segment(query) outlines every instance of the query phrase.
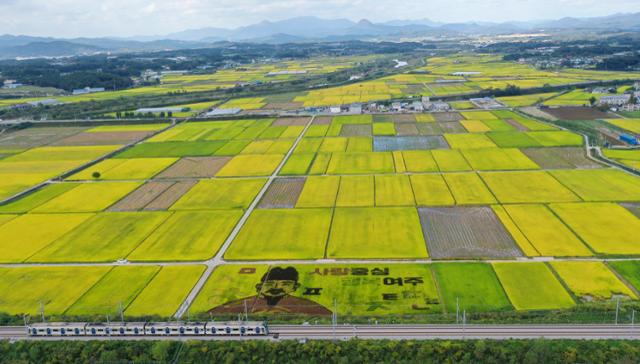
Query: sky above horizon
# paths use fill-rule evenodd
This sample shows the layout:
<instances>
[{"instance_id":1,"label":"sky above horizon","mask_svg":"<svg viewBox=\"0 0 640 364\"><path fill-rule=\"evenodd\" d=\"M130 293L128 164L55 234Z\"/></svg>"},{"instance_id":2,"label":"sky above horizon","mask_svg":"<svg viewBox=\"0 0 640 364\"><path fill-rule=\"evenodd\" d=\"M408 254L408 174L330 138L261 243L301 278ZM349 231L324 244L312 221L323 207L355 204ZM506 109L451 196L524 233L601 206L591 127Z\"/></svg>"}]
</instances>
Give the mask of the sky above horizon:
<instances>
[{"instance_id":1,"label":"sky above horizon","mask_svg":"<svg viewBox=\"0 0 640 364\"><path fill-rule=\"evenodd\" d=\"M622 13L640 12L640 0L405 0L401 1L379 0L148 0L103 0L97 1L79 0L0 0L0 13L2 17L0 24L0 34L17 34L60 37L76 37L162 35L183 30L207 27L235 28L267 20L276 21L298 16L315 16L328 19L347 18L355 21L365 18L374 22L382 22L401 19L428 19L441 22L458 22L479 21L492 22L525 21L568 17L591 17Z\"/></svg>"}]
</instances>

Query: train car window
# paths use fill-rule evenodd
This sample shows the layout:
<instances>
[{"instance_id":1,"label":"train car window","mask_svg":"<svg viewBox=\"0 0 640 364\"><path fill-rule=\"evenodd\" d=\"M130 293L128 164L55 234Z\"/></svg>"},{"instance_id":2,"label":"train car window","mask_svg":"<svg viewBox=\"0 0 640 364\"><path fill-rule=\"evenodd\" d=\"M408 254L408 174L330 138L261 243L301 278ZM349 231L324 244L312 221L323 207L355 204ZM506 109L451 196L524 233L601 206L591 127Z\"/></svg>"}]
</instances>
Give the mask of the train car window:
<instances>
[{"instance_id":1,"label":"train car window","mask_svg":"<svg viewBox=\"0 0 640 364\"><path fill-rule=\"evenodd\" d=\"M167 326L165 329L165 334L168 334L166 335L170 334L170 330L171 331Z\"/></svg>"},{"instance_id":2,"label":"train car window","mask_svg":"<svg viewBox=\"0 0 640 364\"><path fill-rule=\"evenodd\" d=\"M122 336L123 334L124 336L125 332L124 328L120 328L120 329L119 331Z\"/></svg>"},{"instance_id":3,"label":"train car window","mask_svg":"<svg viewBox=\"0 0 640 364\"><path fill-rule=\"evenodd\" d=\"M156 332L155 328L153 326L150 330L151 334L155 334Z\"/></svg>"},{"instance_id":4,"label":"train car window","mask_svg":"<svg viewBox=\"0 0 640 364\"><path fill-rule=\"evenodd\" d=\"M64 328L61 329L61 334L64 335L66 334L66 329Z\"/></svg>"},{"instance_id":5,"label":"train car window","mask_svg":"<svg viewBox=\"0 0 640 364\"><path fill-rule=\"evenodd\" d=\"M96 335L96 329L94 328L91 329L91 334L94 335Z\"/></svg>"},{"instance_id":6,"label":"train car window","mask_svg":"<svg viewBox=\"0 0 640 364\"><path fill-rule=\"evenodd\" d=\"M80 330L77 328L75 328L74 333L75 331L75 335L79 335L80 334Z\"/></svg>"},{"instance_id":7,"label":"train car window","mask_svg":"<svg viewBox=\"0 0 640 364\"><path fill-rule=\"evenodd\" d=\"M185 333L185 329L182 327L180 327L180 334L184 334Z\"/></svg>"},{"instance_id":8,"label":"train car window","mask_svg":"<svg viewBox=\"0 0 640 364\"><path fill-rule=\"evenodd\" d=\"M215 327L212 327L211 330L211 334L216 334L217 331Z\"/></svg>"},{"instance_id":9,"label":"train car window","mask_svg":"<svg viewBox=\"0 0 640 364\"><path fill-rule=\"evenodd\" d=\"M134 334L137 334L135 335L139 334L139 329L137 328L134 329Z\"/></svg>"},{"instance_id":10,"label":"train car window","mask_svg":"<svg viewBox=\"0 0 640 364\"><path fill-rule=\"evenodd\" d=\"M109 328L105 328L105 332L106 334L110 334L111 329Z\"/></svg>"},{"instance_id":11,"label":"train car window","mask_svg":"<svg viewBox=\"0 0 640 364\"><path fill-rule=\"evenodd\" d=\"M261 331L259 327L256 327L255 329L255 333L258 334L260 334L260 330Z\"/></svg>"},{"instance_id":12,"label":"train car window","mask_svg":"<svg viewBox=\"0 0 640 364\"><path fill-rule=\"evenodd\" d=\"M231 328L230 327L226 327L225 331L226 331L227 334L230 334L231 332Z\"/></svg>"},{"instance_id":13,"label":"train car window","mask_svg":"<svg viewBox=\"0 0 640 364\"><path fill-rule=\"evenodd\" d=\"M33 328L32 330L32 334L35 335L37 335L37 329Z\"/></svg>"},{"instance_id":14,"label":"train car window","mask_svg":"<svg viewBox=\"0 0 640 364\"><path fill-rule=\"evenodd\" d=\"M199 329L197 328L195 328L194 331L195 334L199 334Z\"/></svg>"},{"instance_id":15,"label":"train car window","mask_svg":"<svg viewBox=\"0 0 640 364\"><path fill-rule=\"evenodd\" d=\"M49 328L46 329L47 335L51 335L52 333L51 329Z\"/></svg>"}]
</instances>

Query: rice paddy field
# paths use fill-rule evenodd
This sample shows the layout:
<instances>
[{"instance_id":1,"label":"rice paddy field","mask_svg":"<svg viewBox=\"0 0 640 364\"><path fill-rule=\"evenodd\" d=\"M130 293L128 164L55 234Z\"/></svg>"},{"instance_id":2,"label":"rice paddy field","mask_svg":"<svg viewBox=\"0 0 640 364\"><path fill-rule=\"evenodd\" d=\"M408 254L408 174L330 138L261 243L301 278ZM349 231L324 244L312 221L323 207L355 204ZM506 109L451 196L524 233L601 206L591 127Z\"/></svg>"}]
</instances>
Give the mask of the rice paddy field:
<instances>
[{"instance_id":1,"label":"rice paddy field","mask_svg":"<svg viewBox=\"0 0 640 364\"><path fill-rule=\"evenodd\" d=\"M233 317L246 311L252 314L327 317L336 309L342 315L369 317L401 315L452 315L459 309L477 313L564 310L587 304L607 304L620 297L632 303L640 298L640 242L634 233L640 230L640 177L587 158L580 136L512 111L459 112L409 115L369 115L304 118L244 118L215 121L191 121L153 128L138 125L106 126L60 135L47 131L55 143L86 140L86 134L115 133L145 133L147 139L126 147L98 146L51 146L27 128L5 145L23 149L0 162L0 173L31 173L31 162L46 166L69 162L71 171L81 158L97 158L112 151L108 158L48 182L36 190L0 206L0 293L0 312L36 314L44 307L46 314L69 316L173 316L185 302L191 315ZM610 158L633 159L630 155L611 150Z\"/></svg>"}]
</instances>

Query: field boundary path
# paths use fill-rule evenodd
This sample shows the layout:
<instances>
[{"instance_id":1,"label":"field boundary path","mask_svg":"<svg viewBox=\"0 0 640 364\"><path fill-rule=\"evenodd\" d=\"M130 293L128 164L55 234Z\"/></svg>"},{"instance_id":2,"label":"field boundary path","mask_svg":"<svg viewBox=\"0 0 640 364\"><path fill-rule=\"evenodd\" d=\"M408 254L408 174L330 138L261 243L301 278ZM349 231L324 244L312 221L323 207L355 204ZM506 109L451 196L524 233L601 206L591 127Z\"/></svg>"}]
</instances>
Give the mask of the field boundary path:
<instances>
[{"instance_id":1,"label":"field boundary path","mask_svg":"<svg viewBox=\"0 0 640 364\"><path fill-rule=\"evenodd\" d=\"M207 268L174 315L177 318L181 318L188 310L194 300L217 266L224 263L223 257L230 245L237 235L272 183L278 176L281 170L306 133L315 118L314 114L307 123L304 128L273 173L268 177L267 181L242 216L215 256L206 262Z\"/></svg>"}]
</instances>

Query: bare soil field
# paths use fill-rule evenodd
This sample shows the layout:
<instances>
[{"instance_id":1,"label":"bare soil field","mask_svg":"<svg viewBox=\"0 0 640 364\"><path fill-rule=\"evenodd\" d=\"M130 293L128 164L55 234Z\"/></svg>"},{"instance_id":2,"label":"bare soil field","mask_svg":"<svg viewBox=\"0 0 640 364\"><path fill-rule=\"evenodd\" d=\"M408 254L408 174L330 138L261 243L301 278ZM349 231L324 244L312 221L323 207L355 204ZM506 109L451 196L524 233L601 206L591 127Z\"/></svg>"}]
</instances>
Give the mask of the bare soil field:
<instances>
[{"instance_id":1,"label":"bare soil field","mask_svg":"<svg viewBox=\"0 0 640 364\"><path fill-rule=\"evenodd\" d=\"M511 119L506 119L505 122L517 129L519 131L529 131L529 129L519 123L515 120Z\"/></svg>"},{"instance_id":2,"label":"bare soil field","mask_svg":"<svg viewBox=\"0 0 640 364\"><path fill-rule=\"evenodd\" d=\"M319 116L321 117L316 117L313 122L314 125L327 125L331 124L332 118L333 117L327 116Z\"/></svg>"},{"instance_id":3,"label":"bare soil field","mask_svg":"<svg viewBox=\"0 0 640 364\"><path fill-rule=\"evenodd\" d=\"M459 121L464 119L461 114L453 112L446 112L442 113L434 113L433 115L436 121L439 122L448 122Z\"/></svg>"},{"instance_id":4,"label":"bare soil field","mask_svg":"<svg viewBox=\"0 0 640 364\"><path fill-rule=\"evenodd\" d=\"M294 117L290 118L279 118L274 121L272 125L275 126L291 126L293 125L302 126L306 125L309 120L309 118L305 117Z\"/></svg>"},{"instance_id":5,"label":"bare soil field","mask_svg":"<svg viewBox=\"0 0 640 364\"><path fill-rule=\"evenodd\" d=\"M260 208L270 209L275 208L294 208L297 202L304 185L306 178L281 178L273 181L269 188L261 200L258 206Z\"/></svg>"},{"instance_id":6,"label":"bare soil field","mask_svg":"<svg viewBox=\"0 0 640 364\"><path fill-rule=\"evenodd\" d=\"M176 182L162 193L154 200L145 207L145 210L165 210L172 206L172 205L195 185L198 181L182 181L180 182Z\"/></svg>"},{"instance_id":7,"label":"bare soil field","mask_svg":"<svg viewBox=\"0 0 640 364\"><path fill-rule=\"evenodd\" d=\"M402 136L413 136L420 135L419 131L418 131L416 123L415 122L413 123L396 123L395 126L396 131L397 135Z\"/></svg>"},{"instance_id":8,"label":"bare soil field","mask_svg":"<svg viewBox=\"0 0 640 364\"><path fill-rule=\"evenodd\" d=\"M346 124L342 126L340 135L346 137L357 137L359 136L368 137L372 135L372 128L370 124Z\"/></svg>"},{"instance_id":9,"label":"bare soil field","mask_svg":"<svg viewBox=\"0 0 640 364\"><path fill-rule=\"evenodd\" d=\"M46 145L57 142L57 141L81 132L87 128L80 127L31 127L26 129L8 132L0 134L0 147L9 149L12 148L20 149L36 147Z\"/></svg>"},{"instance_id":10,"label":"bare soil field","mask_svg":"<svg viewBox=\"0 0 640 364\"><path fill-rule=\"evenodd\" d=\"M603 168L603 166L598 163L587 158L586 153L582 148L566 147L548 147L544 148L525 148L521 150L537 164L544 169L566 169L577 168L584 169Z\"/></svg>"},{"instance_id":11,"label":"bare soil field","mask_svg":"<svg viewBox=\"0 0 640 364\"><path fill-rule=\"evenodd\" d=\"M639 218L640 218L640 203L622 203L621 205L630 211Z\"/></svg>"},{"instance_id":12,"label":"bare soil field","mask_svg":"<svg viewBox=\"0 0 640 364\"><path fill-rule=\"evenodd\" d=\"M172 165L157 176L156 179L183 178L199 178L214 177L217 172L232 158L230 157L185 157Z\"/></svg>"},{"instance_id":13,"label":"bare soil field","mask_svg":"<svg viewBox=\"0 0 640 364\"><path fill-rule=\"evenodd\" d=\"M558 118L536 107L532 106L528 107L524 107L519 109L521 111L531 116L547 120L553 121L558 120ZM549 109L544 109L547 110Z\"/></svg>"},{"instance_id":14,"label":"bare soil field","mask_svg":"<svg viewBox=\"0 0 640 364\"><path fill-rule=\"evenodd\" d=\"M604 112L594 108L582 107L560 107L558 108L554 108L544 109L544 113L545 112L559 119L570 120L590 120L611 118L615 118L615 115Z\"/></svg>"},{"instance_id":15,"label":"bare soil field","mask_svg":"<svg viewBox=\"0 0 640 364\"><path fill-rule=\"evenodd\" d=\"M439 123L438 123L444 133L465 133L467 132L465 128L458 122L441 122Z\"/></svg>"},{"instance_id":16,"label":"bare soil field","mask_svg":"<svg viewBox=\"0 0 640 364\"><path fill-rule=\"evenodd\" d=\"M415 115L409 114L395 114L391 116L394 123L415 123L416 121Z\"/></svg>"},{"instance_id":17,"label":"bare soil field","mask_svg":"<svg viewBox=\"0 0 640 364\"><path fill-rule=\"evenodd\" d=\"M437 259L466 258L509 258L522 256L522 253L490 207L446 207L442 208L418 208L423 231L428 248L430 256Z\"/></svg>"},{"instance_id":18,"label":"bare soil field","mask_svg":"<svg viewBox=\"0 0 640 364\"><path fill-rule=\"evenodd\" d=\"M428 136L431 135L442 135L443 131L441 127L438 123L420 123L416 125L420 135Z\"/></svg>"},{"instance_id":19,"label":"bare soil field","mask_svg":"<svg viewBox=\"0 0 640 364\"><path fill-rule=\"evenodd\" d=\"M155 181L146 183L137 189L109 208L108 211L136 211L144 209L148 204L155 200L155 199L169 188L174 185L174 182L159 182Z\"/></svg>"},{"instance_id":20,"label":"bare soil field","mask_svg":"<svg viewBox=\"0 0 640 364\"><path fill-rule=\"evenodd\" d=\"M56 141L50 145L63 146L76 146L99 145L105 145L128 144L141 139L151 134L153 132L145 131L135 131L131 132L109 132L81 133Z\"/></svg>"},{"instance_id":21,"label":"bare soil field","mask_svg":"<svg viewBox=\"0 0 640 364\"><path fill-rule=\"evenodd\" d=\"M448 149L449 147L443 136L403 136L401 137L375 137L373 143L374 151L392 151L415 150L444 149Z\"/></svg>"}]
</instances>

